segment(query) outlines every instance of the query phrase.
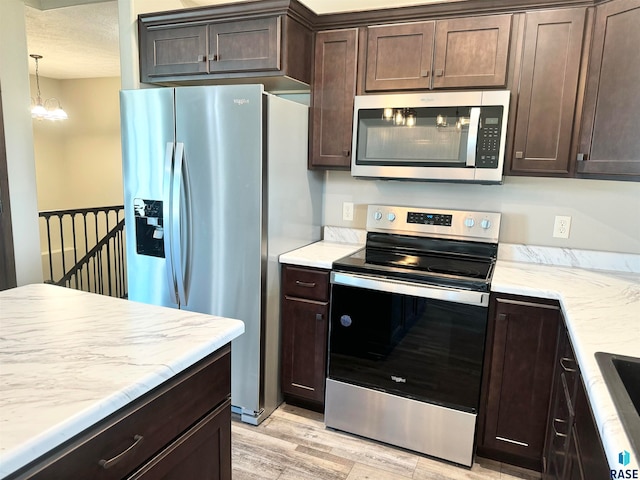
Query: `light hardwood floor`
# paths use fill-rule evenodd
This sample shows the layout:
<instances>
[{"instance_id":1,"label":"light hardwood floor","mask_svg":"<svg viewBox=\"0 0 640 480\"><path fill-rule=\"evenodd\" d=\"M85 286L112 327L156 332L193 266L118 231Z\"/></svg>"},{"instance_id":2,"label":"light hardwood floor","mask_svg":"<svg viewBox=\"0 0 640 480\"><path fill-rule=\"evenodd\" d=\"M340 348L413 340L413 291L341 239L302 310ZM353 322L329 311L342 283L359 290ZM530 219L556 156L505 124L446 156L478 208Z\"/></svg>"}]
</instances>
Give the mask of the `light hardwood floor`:
<instances>
[{"instance_id":1,"label":"light hardwood floor","mask_svg":"<svg viewBox=\"0 0 640 480\"><path fill-rule=\"evenodd\" d=\"M232 422L232 459L234 480L404 480L479 480L486 479L495 480L540 479L540 474L484 459L478 459L471 469L455 466L398 448L352 435L325 428L322 415L284 403L258 427L242 423L236 417Z\"/></svg>"}]
</instances>

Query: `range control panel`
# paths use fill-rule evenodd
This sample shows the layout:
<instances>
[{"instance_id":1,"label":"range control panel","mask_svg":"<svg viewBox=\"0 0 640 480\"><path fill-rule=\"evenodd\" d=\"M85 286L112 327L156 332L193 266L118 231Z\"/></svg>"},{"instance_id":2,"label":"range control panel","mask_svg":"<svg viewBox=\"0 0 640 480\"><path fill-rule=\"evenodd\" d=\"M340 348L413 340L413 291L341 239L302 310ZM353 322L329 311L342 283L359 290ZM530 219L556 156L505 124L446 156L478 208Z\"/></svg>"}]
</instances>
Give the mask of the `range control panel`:
<instances>
[{"instance_id":1,"label":"range control panel","mask_svg":"<svg viewBox=\"0 0 640 480\"><path fill-rule=\"evenodd\" d=\"M478 241L490 243L497 243L499 234L501 214L494 212L464 211L458 210L446 210L430 208L380 205L369 205L367 217L367 231L394 234L404 234Z\"/></svg>"}]
</instances>

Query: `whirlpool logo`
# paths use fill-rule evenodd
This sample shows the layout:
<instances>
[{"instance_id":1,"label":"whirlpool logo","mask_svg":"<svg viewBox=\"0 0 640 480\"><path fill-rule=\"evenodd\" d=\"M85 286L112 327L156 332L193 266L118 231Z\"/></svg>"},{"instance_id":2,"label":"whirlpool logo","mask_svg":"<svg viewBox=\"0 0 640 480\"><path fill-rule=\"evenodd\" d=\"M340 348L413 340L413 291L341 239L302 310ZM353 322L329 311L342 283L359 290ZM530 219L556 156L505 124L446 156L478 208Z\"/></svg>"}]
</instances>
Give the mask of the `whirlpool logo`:
<instances>
[{"instance_id":1,"label":"whirlpool logo","mask_svg":"<svg viewBox=\"0 0 640 480\"><path fill-rule=\"evenodd\" d=\"M619 469L614 469L610 470L610 479L636 479L640 478L638 469L627 469L621 468ZM630 463L630 453L625 450L618 453L618 463L623 467L627 467Z\"/></svg>"}]
</instances>

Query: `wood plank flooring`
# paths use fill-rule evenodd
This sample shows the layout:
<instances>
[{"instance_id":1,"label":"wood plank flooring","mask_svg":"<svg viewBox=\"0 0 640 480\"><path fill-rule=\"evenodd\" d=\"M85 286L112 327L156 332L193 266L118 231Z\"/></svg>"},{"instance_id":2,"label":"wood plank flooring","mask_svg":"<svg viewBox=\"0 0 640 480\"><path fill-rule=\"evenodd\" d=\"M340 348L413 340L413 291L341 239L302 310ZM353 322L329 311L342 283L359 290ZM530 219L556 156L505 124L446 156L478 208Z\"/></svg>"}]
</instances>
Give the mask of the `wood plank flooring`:
<instances>
[{"instance_id":1,"label":"wood plank flooring","mask_svg":"<svg viewBox=\"0 0 640 480\"><path fill-rule=\"evenodd\" d=\"M502 464L494 461L478 458L471 469L456 466L405 450L345 433L325 428L321 414L283 403L273 414L257 427L242 423L234 416L232 423L232 460L234 480L460 480L532 480L541 478L538 473Z\"/></svg>"}]
</instances>

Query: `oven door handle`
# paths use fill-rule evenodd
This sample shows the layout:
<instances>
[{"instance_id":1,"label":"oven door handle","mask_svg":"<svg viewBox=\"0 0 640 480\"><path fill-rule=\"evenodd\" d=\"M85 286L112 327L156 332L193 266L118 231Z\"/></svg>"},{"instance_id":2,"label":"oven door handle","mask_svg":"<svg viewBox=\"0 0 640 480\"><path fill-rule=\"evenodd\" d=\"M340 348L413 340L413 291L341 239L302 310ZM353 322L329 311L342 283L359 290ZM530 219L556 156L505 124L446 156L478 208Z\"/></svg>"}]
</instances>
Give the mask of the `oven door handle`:
<instances>
[{"instance_id":1,"label":"oven door handle","mask_svg":"<svg viewBox=\"0 0 640 480\"><path fill-rule=\"evenodd\" d=\"M333 271L330 278L332 284L341 285L372 290L408 295L412 296L447 301L478 306L487 307L489 303L489 293L454 289L439 287L404 281L398 281L386 278L384 279L363 275L357 275Z\"/></svg>"}]
</instances>

